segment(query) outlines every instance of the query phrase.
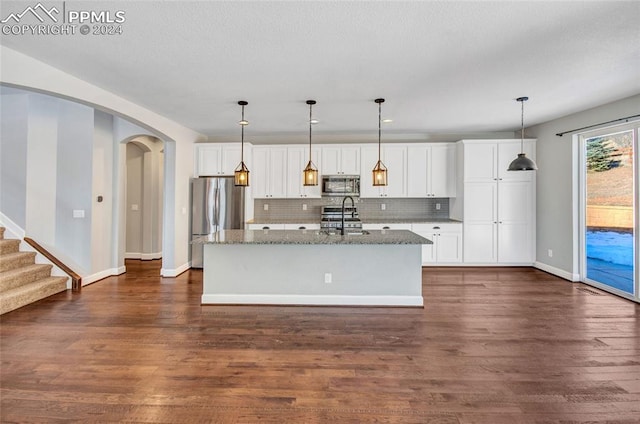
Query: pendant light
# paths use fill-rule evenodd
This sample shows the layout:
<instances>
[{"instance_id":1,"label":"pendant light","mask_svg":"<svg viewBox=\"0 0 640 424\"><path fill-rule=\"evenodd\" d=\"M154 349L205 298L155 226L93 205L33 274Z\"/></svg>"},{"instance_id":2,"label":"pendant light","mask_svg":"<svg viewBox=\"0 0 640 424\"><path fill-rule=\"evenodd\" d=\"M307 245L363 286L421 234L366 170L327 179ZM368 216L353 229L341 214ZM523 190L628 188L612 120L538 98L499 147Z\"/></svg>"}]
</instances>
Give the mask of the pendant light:
<instances>
[{"instance_id":1,"label":"pendant light","mask_svg":"<svg viewBox=\"0 0 640 424\"><path fill-rule=\"evenodd\" d=\"M379 98L374 100L378 105L379 112L378 115L378 160L372 172L373 176L373 186L387 186L387 170L386 166L382 163L381 158L381 121L382 123L381 114L381 104L386 100L383 98Z\"/></svg>"},{"instance_id":2,"label":"pendant light","mask_svg":"<svg viewBox=\"0 0 640 424\"><path fill-rule=\"evenodd\" d=\"M242 186L244 187L249 186L249 176L250 172L244 162L244 155L243 157L244 149L244 127L250 123L244 118L244 107L249 103L246 101L238 101L238 103L242 108L242 116L239 124L241 127L241 162L235 170L234 174L235 178L235 186Z\"/></svg>"},{"instance_id":3,"label":"pendant light","mask_svg":"<svg viewBox=\"0 0 640 424\"><path fill-rule=\"evenodd\" d=\"M528 97L520 97L515 100L521 103L521 152L517 156L517 158L512 161L508 167L508 171L525 171L538 170L536 163L532 160L526 157L526 155L524 152L524 102L528 100Z\"/></svg>"},{"instance_id":4,"label":"pendant light","mask_svg":"<svg viewBox=\"0 0 640 424\"><path fill-rule=\"evenodd\" d=\"M318 169L312 161L312 152L311 148L312 144L312 125L318 122L312 118L312 108L315 103L316 105L316 100L307 100L306 102L309 106L309 160L306 166L303 171L303 186L318 186Z\"/></svg>"}]
</instances>

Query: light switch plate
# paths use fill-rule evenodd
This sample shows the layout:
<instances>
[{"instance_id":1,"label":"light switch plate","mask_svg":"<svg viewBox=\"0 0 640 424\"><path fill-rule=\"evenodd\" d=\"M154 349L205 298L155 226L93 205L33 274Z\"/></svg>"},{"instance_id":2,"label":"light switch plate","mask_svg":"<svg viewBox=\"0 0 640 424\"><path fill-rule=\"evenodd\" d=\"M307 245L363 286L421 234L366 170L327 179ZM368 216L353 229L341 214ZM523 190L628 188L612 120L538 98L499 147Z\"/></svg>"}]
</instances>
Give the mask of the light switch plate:
<instances>
[{"instance_id":1,"label":"light switch plate","mask_svg":"<svg viewBox=\"0 0 640 424\"><path fill-rule=\"evenodd\" d=\"M73 210L73 218L84 218L85 216L85 211L83 210Z\"/></svg>"}]
</instances>

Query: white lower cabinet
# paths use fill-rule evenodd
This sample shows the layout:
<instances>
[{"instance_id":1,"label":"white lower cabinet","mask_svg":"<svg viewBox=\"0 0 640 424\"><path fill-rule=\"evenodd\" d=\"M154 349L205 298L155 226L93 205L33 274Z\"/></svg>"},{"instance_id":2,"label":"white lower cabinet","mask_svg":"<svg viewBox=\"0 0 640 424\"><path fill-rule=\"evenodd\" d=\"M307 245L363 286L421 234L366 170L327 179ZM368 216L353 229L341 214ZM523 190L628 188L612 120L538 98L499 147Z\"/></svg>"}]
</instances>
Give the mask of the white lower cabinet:
<instances>
[{"instance_id":1,"label":"white lower cabinet","mask_svg":"<svg viewBox=\"0 0 640 424\"><path fill-rule=\"evenodd\" d=\"M275 224L271 223L265 223L263 224L247 224L247 230L259 230L263 229L282 230L296 230L300 229L313 230L320 230L320 223L285 223L287 224L279 223Z\"/></svg>"},{"instance_id":2,"label":"white lower cabinet","mask_svg":"<svg viewBox=\"0 0 640 424\"><path fill-rule=\"evenodd\" d=\"M412 225L412 231L432 241L434 244L427 245L423 245L422 254L422 259L423 265L438 264L458 264L462 262L462 223L420 223Z\"/></svg>"},{"instance_id":3,"label":"white lower cabinet","mask_svg":"<svg viewBox=\"0 0 640 424\"><path fill-rule=\"evenodd\" d=\"M247 224L245 229L252 230L270 229L277 230L284 230L286 225L281 223L277 224L266 223L264 224Z\"/></svg>"},{"instance_id":4,"label":"white lower cabinet","mask_svg":"<svg viewBox=\"0 0 640 424\"><path fill-rule=\"evenodd\" d=\"M363 230L407 230L412 231L412 223L363 223Z\"/></svg>"}]
</instances>

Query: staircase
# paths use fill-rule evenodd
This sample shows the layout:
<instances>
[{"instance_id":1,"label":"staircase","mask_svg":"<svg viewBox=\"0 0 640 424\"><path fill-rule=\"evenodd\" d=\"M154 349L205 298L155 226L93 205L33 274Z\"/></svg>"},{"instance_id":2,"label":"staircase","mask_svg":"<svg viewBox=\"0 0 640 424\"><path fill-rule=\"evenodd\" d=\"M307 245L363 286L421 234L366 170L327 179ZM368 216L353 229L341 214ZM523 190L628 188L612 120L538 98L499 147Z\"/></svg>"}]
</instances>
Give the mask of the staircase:
<instances>
[{"instance_id":1,"label":"staircase","mask_svg":"<svg viewBox=\"0 0 640 424\"><path fill-rule=\"evenodd\" d=\"M68 277L59 277L51 276L52 265L39 264L35 263L36 252L23 252L19 251L20 240L4 239L5 228L0 227L0 315L32 303L49 296L66 290Z\"/></svg>"}]
</instances>

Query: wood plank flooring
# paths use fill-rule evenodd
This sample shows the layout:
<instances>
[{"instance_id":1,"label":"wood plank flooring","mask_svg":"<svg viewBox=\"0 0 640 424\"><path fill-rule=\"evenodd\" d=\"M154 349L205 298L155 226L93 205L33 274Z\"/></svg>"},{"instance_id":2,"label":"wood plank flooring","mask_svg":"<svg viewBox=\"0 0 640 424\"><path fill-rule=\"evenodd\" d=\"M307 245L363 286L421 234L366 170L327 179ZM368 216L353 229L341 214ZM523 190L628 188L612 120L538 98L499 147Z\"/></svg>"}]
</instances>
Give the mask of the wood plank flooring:
<instances>
[{"instance_id":1,"label":"wood plank flooring","mask_svg":"<svg viewBox=\"0 0 640 424\"><path fill-rule=\"evenodd\" d=\"M80 294L63 293L2 316L0 330L0 422L281 423L481 423L500 424L537 423L640 423L640 305L530 268L423 268L425 308L266 307L258 306L201 306L202 272L191 270L174 279L158 277L160 261L127 261L127 274L85 286Z\"/></svg>"}]
</instances>

